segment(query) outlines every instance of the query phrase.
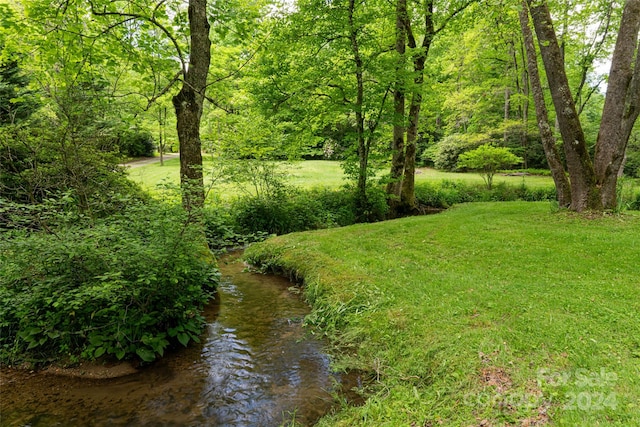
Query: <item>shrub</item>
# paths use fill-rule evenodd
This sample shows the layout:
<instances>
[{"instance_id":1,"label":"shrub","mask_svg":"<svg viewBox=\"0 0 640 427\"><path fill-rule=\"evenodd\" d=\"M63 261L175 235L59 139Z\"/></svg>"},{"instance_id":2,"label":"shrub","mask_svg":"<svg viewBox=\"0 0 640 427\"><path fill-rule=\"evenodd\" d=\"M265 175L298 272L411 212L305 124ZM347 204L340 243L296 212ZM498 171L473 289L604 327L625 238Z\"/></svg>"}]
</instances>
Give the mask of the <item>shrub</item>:
<instances>
[{"instance_id":1,"label":"shrub","mask_svg":"<svg viewBox=\"0 0 640 427\"><path fill-rule=\"evenodd\" d=\"M64 226L54 230L34 232L22 230L4 231L0 244L0 361L14 363L24 360L35 362L64 357L92 359L106 354L120 359L137 357L145 361L153 360L169 346L197 340L203 324L200 309L211 296L217 280L217 271L204 254L199 231L188 223L179 208L136 205L120 214L87 226Z\"/></svg>"},{"instance_id":2,"label":"shrub","mask_svg":"<svg viewBox=\"0 0 640 427\"><path fill-rule=\"evenodd\" d=\"M292 232L350 225L362 220L369 221L378 221L384 219L388 209L386 195L382 189L373 186L368 189L367 194L368 203L364 212L365 218L360 218L356 213L357 209L354 188L346 187L338 190L324 189L303 190L289 187L286 191L268 197L260 196L246 196L239 199L232 205L231 215L234 219L235 225L233 233L237 235L243 235L251 237L259 237L261 233L274 234L284 234ZM220 235L230 231L227 222L220 232L211 232L211 236ZM214 230L216 221L212 220L212 225L207 229Z\"/></svg>"},{"instance_id":3,"label":"shrub","mask_svg":"<svg viewBox=\"0 0 640 427\"><path fill-rule=\"evenodd\" d=\"M385 220L389 210L389 206L386 193L381 187L373 185L369 185L366 190L367 198L365 206L356 207L357 218L357 222L375 222Z\"/></svg>"},{"instance_id":4,"label":"shrub","mask_svg":"<svg viewBox=\"0 0 640 427\"><path fill-rule=\"evenodd\" d=\"M493 128L490 132L490 138L495 141L500 141L500 145L510 149L516 155L523 158L523 162L526 168L544 168L548 167L546 158L541 140L537 127L531 129L520 121L510 120L502 122L499 126Z\"/></svg>"},{"instance_id":5,"label":"shrub","mask_svg":"<svg viewBox=\"0 0 640 427\"><path fill-rule=\"evenodd\" d=\"M636 196L635 200L629 203L628 208L631 210L636 210L640 211L640 194L639 192Z\"/></svg>"},{"instance_id":6,"label":"shrub","mask_svg":"<svg viewBox=\"0 0 640 427\"><path fill-rule=\"evenodd\" d=\"M469 184L462 182L444 180L437 183L422 183L416 186L416 197L419 203L426 206L438 208L447 208L458 203L500 201L514 201L518 200L531 201L551 201L556 199L556 193L554 187L535 189L529 189L526 185L516 186L512 186L502 183L497 184L489 191L484 185Z\"/></svg>"},{"instance_id":7,"label":"shrub","mask_svg":"<svg viewBox=\"0 0 640 427\"><path fill-rule=\"evenodd\" d=\"M35 204L39 204L51 199L72 198L76 208L84 214L95 217L106 215L122 209L121 199L123 195L142 197L141 192L137 186L128 179L125 170L118 166L118 156L107 148L100 149L106 139L95 135L94 140L83 140L82 144L69 141L69 137L64 131L47 122L31 121L22 125L0 127L0 196L13 202Z\"/></svg>"},{"instance_id":8,"label":"shrub","mask_svg":"<svg viewBox=\"0 0 640 427\"><path fill-rule=\"evenodd\" d=\"M626 153L626 160L624 164L624 172L627 176L636 178L640 178L640 132L635 131L637 132L633 132L628 142Z\"/></svg>"},{"instance_id":9,"label":"shrub","mask_svg":"<svg viewBox=\"0 0 640 427\"><path fill-rule=\"evenodd\" d=\"M214 253L223 253L230 248L234 248L243 247L251 243L264 240L270 234L263 231L250 232L246 231L244 232L237 226L236 221L231 208L227 205L218 204L207 206L203 211L203 218L205 233L209 247Z\"/></svg>"},{"instance_id":10,"label":"shrub","mask_svg":"<svg viewBox=\"0 0 640 427\"><path fill-rule=\"evenodd\" d=\"M318 189L310 190L308 197L317 200L318 204L323 208L327 227L336 226L346 226L356 223L355 201L354 196L354 190L350 188L336 189L338 190L326 189Z\"/></svg>"},{"instance_id":11,"label":"shrub","mask_svg":"<svg viewBox=\"0 0 640 427\"><path fill-rule=\"evenodd\" d=\"M489 144L485 144L473 150L467 151L459 156L458 166L462 168L466 168L478 171L485 182L488 190L492 190L493 177L498 169L516 164L522 162L522 158L515 155L508 148L502 147L496 147Z\"/></svg>"},{"instance_id":12,"label":"shrub","mask_svg":"<svg viewBox=\"0 0 640 427\"><path fill-rule=\"evenodd\" d=\"M444 180L437 183L427 183L415 185L416 198L419 203L426 206L438 208L447 208L455 204L476 201L479 199L480 187L466 184L462 182Z\"/></svg>"},{"instance_id":13,"label":"shrub","mask_svg":"<svg viewBox=\"0 0 640 427\"><path fill-rule=\"evenodd\" d=\"M425 151L425 156L430 156L436 169L451 171L457 170L458 164L458 159L459 155L465 152L476 148L483 144L487 143L490 139L488 135L482 134L453 134L444 138L436 144L434 148Z\"/></svg>"},{"instance_id":14,"label":"shrub","mask_svg":"<svg viewBox=\"0 0 640 427\"><path fill-rule=\"evenodd\" d=\"M118 140L118 145L120 148L120 152L125 155L131 157L152 157L154 154L155 147L152 135L149 131L137 129L130 129L121 133Z\"/></svg>"},{"instance_id":15,"label":"shrub","mask_svg":"<svg viewBox=\"0 0 640 427\"><path fill-rule=\"evenodd\" d=\"M233 205L234 213L238 227L242 232L252 234L263 232L270 234L285 234L291 232L308 230L326 227L328 220L324 215L324 210L317 199L310 198L304 191L289 189L272 197L258 196L247 196L240 199Z\"/></svg>"}]
</instances>

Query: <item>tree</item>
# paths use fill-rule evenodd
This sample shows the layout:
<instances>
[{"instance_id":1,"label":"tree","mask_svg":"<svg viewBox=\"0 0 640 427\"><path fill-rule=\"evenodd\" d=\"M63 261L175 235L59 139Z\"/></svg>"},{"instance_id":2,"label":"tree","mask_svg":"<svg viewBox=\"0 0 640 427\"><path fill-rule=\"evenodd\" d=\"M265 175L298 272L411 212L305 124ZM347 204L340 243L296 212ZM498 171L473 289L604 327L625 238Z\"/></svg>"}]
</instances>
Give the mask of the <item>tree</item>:
<instances>
[{"instance_id":1,"label":"tree","mask_svg":"<svg viewBox=\"0 0 640 427\"><path fill-rule=\"evenodd\" d=\"M113 58L106 47L107 39L96 41L87 35L80 37L76 32L79 27L90 33L94 28L94 22L87 21L88 11L70 2L64 14L55 19L51 18L48 3L33 2L25 6L24 13L28 19L16 19L15 35L4 38L4 56L21 59L20 65L40 98L40 109L18 123L19 114L13 116L13 122L0 129L0 193L6 198L21 203L38 204L51 199L63 199L65 203L89 217L100 216L120 207L117 195L129 195L134 186L126 180L124 171L118 165L119 161L117 144L120 106L110 96L114 68L108 64Z\"/></svg>"},{"instance_id":2,"label":"tree","mask_svg":"<svg viewBox=\"0 0 640 427\"><path fill-rule=\"evenodd\" d=\"M523 161L523 159L513 154L508 148L502 147L496 147L489 144L485 144L475 149L461 154L458 161L458 167L462 168L466 168L479 171L479 172L486 184L488 190L492 189L493 178L495 174L499 169L514 165Z\"/></svg>"},{"instance_id":3,"label":"tree","mask_svg":"<svg viewBox=\"0 0 640 427\"><path fill-rule=\"evenodd\" d=\"M445 29L449 22L468 7L473 1L464 1L460 4L440 4L445 11L437 27L434 11L438 9L435 0L424 0L418 3L416 15L423 26L420 30L422 34L421 41L414 29L413 19L408 8L406 0L396 0L396 31L395 48L397 55L396 72L397 78L394 89L394 126L392 148L393 155L390 174L391 181L387 187L387 193L392 196L392 206L394 215L415 210L415 175L416 145L422 100L425 64L434 38ZM412 72L405 70L405 55L407 45L411 50ZM411 96L408 113L405 107L405 100L407 87Z\"/></svg>"},{"instance_id":4,"label":"tree","mask_svg":"<svg viewBox=\"0 0 640 427\"><path fill-rule=\"evenodd\" d=\"M526 0L523 0L522 6L519 12L519 18L524 40L524 45L527 58L527 67L529 74L529 79L533 96L541 139L549 167L555 184L559 205L563 207L568 207L571 203L571 192L570 185L565 172L561 157L556 145L556 140L549 119L540 78L537 61L533 36L530 29L529 24Z\"/></svg>"},{"instance_id":5,"label":"tree","mask_svg":"<svg viewBox=\"0 0 640 427\"><path fill-rule=\"evenodd\" d=\"M209 38L210 27L207 16L207 0L189 0L188 13L189 18L190 50L188 67L182 69L183 79L182 87L179 93L173 97L173 104L176 112L178 136L180 144L180 170L181 184L183 188L183 206L188 210L202 207L204 202L204 187L202 165L202 150L200 136L200 126L207 83L207 78L211 57L211 42Z\"/></svg>"},{"instance_id":6,"label":"tree","mask_svg":"<svg viewBox=\"0 0 640 427\"><path fill-rule=\"evenodd\" d=\"M167 6L163 0L152 7L125 1L119 6L113 3L101 5L90 0L92 14L99 17L114 18L116 23L111 23L109 28L126 25L136 21L145 26L150 26L164 35L176 49L174 53L182 67L179 72L160 93L165 94L180 78L182 82L181 90L171 99L176 113L176 124L180 149L180 173L183 207L188 210L202 208L204 201L204 188L202 166L202 150L200 136L200 126L207 85L207 79L211 57L211 42L209 37L210 25L208 20L207 0L189 0L187 9L189 44L187 52L183 52L179 38L170 24L164 22L169 18L170 13L166 10ZM173 12L177 18L181 15L178 7Z\"/></svg>"},{"instance_id":7,"label":"tree","mask_svg":"<svg viewBox=\"0 0 640 427\"><path fill-rule=\"evenodd\" d=\"M617 180L630 134L640 111L640 52L638 48L638 35L640 28L640 0L627 0L624 6L612 59L607 92L593 162L590 156L581 122L565 71L563 54L558 41L546 0L527 0L533 22L553 101L562 138L571 187L571 202L570 209L577 211L611 209L615 209Z\"/></svg>"},{"instance_id":8,"label":"tree","mask_svg":"<svg viewBox=\"0 0 640 427\"><path fill-rule=\"evenodd\" d=\"M624 8L619 31L612 59L607 92L603 111L601 124L596 143L595 162L595 171L598 185L601 189L603 206L607 209L614 209L617 204L616 195L618 177L623 166L624 155L632 130L640 112L640 47L638 41L638 36L640 28L640 0L627 0Z\"/></svg>"},{"instance_id":9,"label":"tree","mask_svg":"<svg viewBox=\"0 0 640 427\"><path fill-rule=\"evenodd\" d=\"M372 157L376 154L381 135L390 121L387 101L393 79L391 64L389 27L391 23L386 2L365 2L342 0L331 2L308 0L298 2L296 11L290 14L274 27L274 34L268 49L264 50L259 60L262 75L260 87L256 89L272 120L288 121L293 129L316 143L326 137L327 130L336 127L344 130L342 137L345 147L345 171L355 182L357 209L360 220L366 220L370 209L367 192L370 182Z\"/></svg>"},{"instance_id":10,"label":"tree","mask_svg":"<svg viewBox=\"0 0 640 427\"><path fill-rule=\"evenodd\" d=\"M11 51L5 52L5 40L7 36L5 33L19 32L19 25L16 21L16 17L12 8L8 5L4 4L0 4L0 125L16 123L26 119L37 109L38 105L32 92L28 90L29 79L22 69L20 63L24 55L19 55Z\"/></svg>"},{"instance_id":11,"label":"tree","mask_svg":"<svg viewBox=\"0 0 640 427\"><path fill-rule=\"evenodd\" d=\"M5 124L12 124L28 118L38 105L27 89L28 79L21 71L18 60L11 60L0 65L0 125Z\"/></svg>"}]
</instances>

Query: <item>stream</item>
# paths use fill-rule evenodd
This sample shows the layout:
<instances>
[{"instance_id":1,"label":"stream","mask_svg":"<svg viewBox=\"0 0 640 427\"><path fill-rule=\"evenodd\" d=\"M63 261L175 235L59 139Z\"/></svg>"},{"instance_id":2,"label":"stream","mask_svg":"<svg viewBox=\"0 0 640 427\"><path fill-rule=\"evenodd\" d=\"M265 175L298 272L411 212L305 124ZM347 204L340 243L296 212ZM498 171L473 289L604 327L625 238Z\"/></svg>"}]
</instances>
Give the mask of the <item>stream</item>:
<instances>
[{"instance_id":1,"label":"stream","mask_svg":"<svg viewBox=\"0 0 640 427\"><path fill-rule=\"evenodd\" d=\"M330 392L341 379L332 375L321 341L306 336L301 323L309 308L296 293L290 291L291 283L284 278L243 272L244 265L238 261L239 253L221 258L220 265L223 279L218 289L219 301L211 304L206 311L207 329L200 343L168 354L157 362L117 378L93 379L56 375L50 373L3 369L0 373L0 425L32 427L69 426L256 426L265 427L291 424L293 420L302 425L311 425L335 406Z\"/></svg>"}]
</instances>

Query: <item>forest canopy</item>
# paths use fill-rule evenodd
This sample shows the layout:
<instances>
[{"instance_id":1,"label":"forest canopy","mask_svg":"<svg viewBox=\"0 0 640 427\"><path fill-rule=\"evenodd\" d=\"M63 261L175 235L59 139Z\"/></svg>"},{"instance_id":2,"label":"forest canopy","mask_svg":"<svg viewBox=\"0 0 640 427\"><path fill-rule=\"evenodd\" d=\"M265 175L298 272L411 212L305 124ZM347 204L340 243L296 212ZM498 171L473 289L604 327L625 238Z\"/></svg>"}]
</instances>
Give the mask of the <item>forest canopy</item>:
<instances>
[{"instance_id":1,"label":"forest canopy","mask_svg":"<svg viewBox=\"0 0 640 427\"><path fill-rule=\"evenodd\" d=\"M66 138L82 142L91 152L131 155L149 154L154 140L159 149L181 149L183 188L197 188L190 196L196 205L202 205L202 152L229 159L339 159L352 176L361 212L368 210L366 188L381 179L386 184L392 209L408 212L415 208L414 177L416 164L456 170L459 155L487 143L509 149L523 160L518 166L524 169L552 169L561 204L576 210L614 208L616 177L640 175L639 133L635 121L638 109L637 0L614 2L513 1L495 2L425 0L417 1L373 2L301 0L297 2L245 1L138 2L133 0L99 1L4 0L2 6L0 118L9 131L36 134L62 130ZM571 104L573 119L555 112ZM552 34L540 33L543 21L552 24ZM581 140L578 146L564 144L565 139ZM541 86L531 80L536 66ZM2 180L2 186L12 185L13 175ZM563 86L570 95L565 99L558 98ZM25 150L43 152L31 142ZM548 54L547 46L556 46L559 53ZM45 183L24 191L37 193ZM390 172L373 177L382 166ZM587 193L593 196L589 206L584 203ZM616 110L604 105L622 106Z\"/></svg>"}]
</instances>

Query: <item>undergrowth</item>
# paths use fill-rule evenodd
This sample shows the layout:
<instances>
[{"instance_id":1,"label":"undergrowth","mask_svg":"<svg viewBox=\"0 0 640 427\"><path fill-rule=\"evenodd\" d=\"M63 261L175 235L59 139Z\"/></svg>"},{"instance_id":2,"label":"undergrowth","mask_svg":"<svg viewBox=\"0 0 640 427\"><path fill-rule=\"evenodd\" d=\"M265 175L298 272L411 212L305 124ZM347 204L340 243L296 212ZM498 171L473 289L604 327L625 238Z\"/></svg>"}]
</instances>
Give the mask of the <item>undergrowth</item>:
<instances>
[{"instance_id":1,"label":"undergrowth","mask_svg":"<svg viewBox=\"0 0 640 427\"><path fill-rule=\"evenodd\" d=\"M10 229L0 229L0 361L9 365L22 362L39 363L62 359L74 360L98 358L105 355L120 359L137 358L147 362L161 356L169 346L186 344L192 340L197 340L204 322L199 312L212 295L218 276L217 269L203 250L204 246L198 230L178 206L136 204L118 214L90 222L80 217L72 221L56 221L28 227L19 227L20 221L13 221Z\"/></svg>"}]
</instances>

